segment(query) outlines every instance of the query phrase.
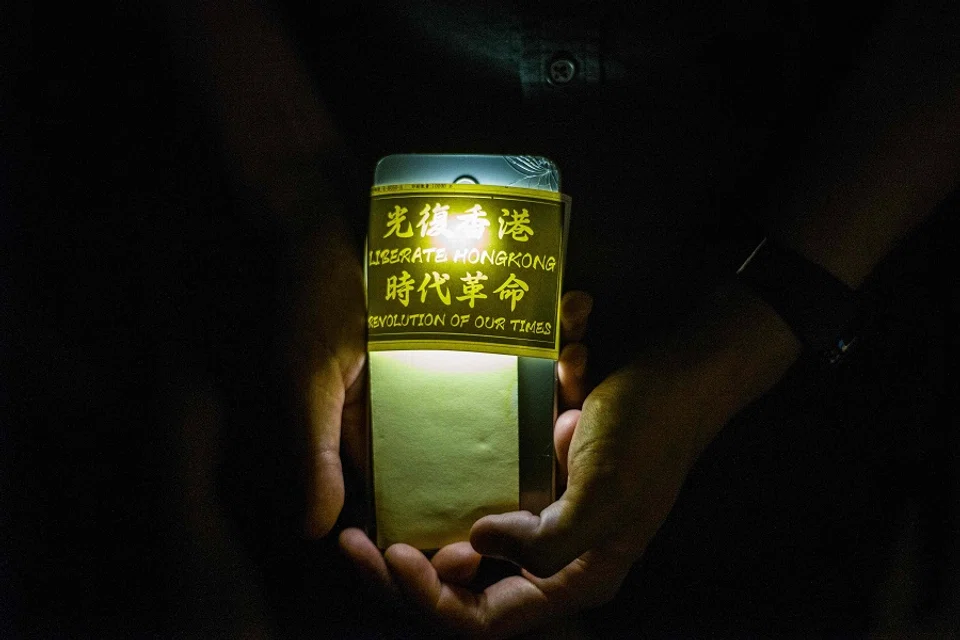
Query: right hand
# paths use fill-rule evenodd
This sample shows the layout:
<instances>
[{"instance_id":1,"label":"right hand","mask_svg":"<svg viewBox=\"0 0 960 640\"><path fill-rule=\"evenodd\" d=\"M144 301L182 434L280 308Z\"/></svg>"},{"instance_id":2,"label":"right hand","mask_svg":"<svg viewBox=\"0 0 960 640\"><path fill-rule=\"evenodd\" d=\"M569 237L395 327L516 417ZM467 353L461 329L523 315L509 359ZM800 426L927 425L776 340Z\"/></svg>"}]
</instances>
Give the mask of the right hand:
<instances>
[{"instance_id":1,"label":"right hand","mask_svg":"<svg viewBox=\"0 0 960 640\"><path fill-rule=\"evenodd\" d=\"M523 511L484 517L474 525L470 541L448 545L430 559L408 545L392 545L380 561L375 549L357 530L343 532L341 544L350 556L386 588L396 590L440 625L471 634L499 637L515 634L610 600L670 512L687 474L705 446L732 415L779 378L798 352L797 341L771 309L739 291L700 318L692 331L667 348L653 350L601 383L585 400L582 411L572 410L560 415L555 432L555 445L569 476L566 492L538 515ZM506 578L478 592L469 589L483 554L506 559L524 568L521 575Z\"/></svg>"}]
</instances>

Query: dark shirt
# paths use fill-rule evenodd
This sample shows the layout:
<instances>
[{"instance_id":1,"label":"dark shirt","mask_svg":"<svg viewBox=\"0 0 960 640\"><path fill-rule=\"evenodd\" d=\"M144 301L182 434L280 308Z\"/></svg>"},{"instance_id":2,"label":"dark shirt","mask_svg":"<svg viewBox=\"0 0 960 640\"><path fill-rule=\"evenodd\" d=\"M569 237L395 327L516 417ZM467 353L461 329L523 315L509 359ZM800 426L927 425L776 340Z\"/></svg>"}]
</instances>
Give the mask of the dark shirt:
<instances>
[{"instance_id":1,"label":"dark shirt","mask_svg":"<svg viewBox=\"0 0 960 640\"><path fill-rule=\"evenodd\" d=\"M244 209L257 205L234 195L214 130L149 3L85 4L6 21L10 56L4 75L4 123L17 144L4 165L13 216L6 216L4 292L4 354L14 370L0 391L8 409L0 426L0 546L0 636L175 634L196 627L222 634L230 618L218 617L217 596L230 596L221 553L188 536L174 509L182 492L174 451L188 434L176 426L190 402L212 396L221 422L218 492L275 624L292 636L402 636L405 628L359 587L331 541L304 542L299 535L302 434L286 399L292 388L280 374L276 349L293 275L287 238ZM540 153L556 160L574 205L566 283L596 294L590 335L592 363L607 372L735 267L755 241L754 221L776 206L769 191L870 26L877 7L833 2L648 3L642 2L325 2L290 0L284 10L324 99L353 143L364 178L354 186L361 202L377 158L394 152ZM615 635L701 635L711 631L863 630L893 610L934 611L957 576L958 448L954 416L957 387L957 216L941 216L883 267L878 337L844 370L825 374L809 361L725 428L691 472L676 507L613 604L595 617ZM548 81L551 63L573 62L575 73L567 84ZM355 212L358 230L367 219L361 205Z\"/></svg>"},{"instance_id":2,"label":"dark shirt","mask_svg":"<svg viewBox=\"0 0 960 640\"><path fill-rule=\"evenodd\" d=\"M738 266L760 238L756 223L772 205L768 186L789 159L791 148L842 71L867 22L851 12L827 14L813 5L758 1L719 6L712 3L557 2L545 3L389 2L320 8L314 3L290 5L300 40L314 66L322 98L330 104L367 167L390 153L434 152L539 154L551 157L561 169L563 189L574 201L566 285L594 292L600 318L591 334L595 363L606 369L622 363L622 358Z\"/></svg>"}]
</instances>

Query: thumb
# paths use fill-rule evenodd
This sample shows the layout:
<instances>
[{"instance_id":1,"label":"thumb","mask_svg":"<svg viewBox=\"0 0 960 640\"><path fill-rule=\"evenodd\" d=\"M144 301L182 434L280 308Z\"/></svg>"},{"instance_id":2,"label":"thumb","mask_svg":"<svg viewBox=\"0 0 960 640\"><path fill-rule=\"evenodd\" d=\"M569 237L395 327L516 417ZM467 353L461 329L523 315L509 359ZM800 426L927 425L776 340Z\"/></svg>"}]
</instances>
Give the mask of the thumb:
<instances>
[{"instance_id":1,"label":"thumb","mask_svg":"<svg viewBox=\"0 0 960 640\"><path fill-rule=\"evenodd\" d=\"M548 577L561 570L588 550L597 546L602 542L608 532L613 530L612 515L598 505L583 502L568 490L563 497L543 510L539 516L526 511L522 511L484 517L476 522L471 531L470 542L479 553L510 560L539 577Z\"/></svg>"},{"instance_id":2,"label":"thumb","mask_svg":"<svg viewBox=\"0 0 960 640\"><path fill-rule=\"evenodd\" d=\"M583 411L569 411L558 420L554 436L558 450L564 448L564 458L569 457L570 446L578 450L577 460L569 460L569 483L561 498L542 511L539 516L526 511L487 516L477 521L471 531L470 542L478 553L504 558L517 564L537 576L546 577L558 572L590 549L596 548L613 535L624 516L622 506L622 483L602 439L596 436L597 417L607 414L606 403L588 400ZM580 446L571 441L580 439Z\"/></svg>"}]
</instances>

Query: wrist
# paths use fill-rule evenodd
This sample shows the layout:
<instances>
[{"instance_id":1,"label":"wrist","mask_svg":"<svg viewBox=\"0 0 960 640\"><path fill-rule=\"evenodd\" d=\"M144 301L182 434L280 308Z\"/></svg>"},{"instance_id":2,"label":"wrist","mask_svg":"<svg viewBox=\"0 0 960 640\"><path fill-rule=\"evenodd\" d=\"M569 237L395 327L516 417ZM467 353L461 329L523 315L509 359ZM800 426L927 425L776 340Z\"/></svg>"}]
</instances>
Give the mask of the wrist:
<instances>
[{"instance_id":1,"label":"wrist","mask_svg":"<svg viewBox=\"0 0 960 640\"><path fill-rule=\"evenodd\" d=\"M697 434L701 446L705 447L730 419L776 384L801 353L802 344L790 327L770 305L742 283L733 280L719 287L708 299L701 317L694 321L695 338L689 340L700 374L709 391L703 394L705 418Z\"/></svg>"},{"instance_id":2,"label":"wrist","mask_svg":"<svg viewBox=\"0 0 960 640\"><path fill-rule=\"evenodd\" d=\"M719 287L673 332L629 367L624 378L642 381L638 387L644 395L664 405L682 406L689 416L676 422L677 428L686 430L679 434L688 444L693 460L733 416L776 384L800 354L801 343L780 316L765 302L741 283L731 281Z\"/></svg>"},{"instance_id":3,"label":"wrist","mask_svg":"<svg viewBox=\"0 0 960 640\"><path fill-rule=\"evenodd\" d=\"M764 238L737 271L737 280L765 301L784 321L803 344L832 365L840 362L856 339L855 328L859 304L857 292L820 264L775 241Z\"/></svg>"}]
</instances>

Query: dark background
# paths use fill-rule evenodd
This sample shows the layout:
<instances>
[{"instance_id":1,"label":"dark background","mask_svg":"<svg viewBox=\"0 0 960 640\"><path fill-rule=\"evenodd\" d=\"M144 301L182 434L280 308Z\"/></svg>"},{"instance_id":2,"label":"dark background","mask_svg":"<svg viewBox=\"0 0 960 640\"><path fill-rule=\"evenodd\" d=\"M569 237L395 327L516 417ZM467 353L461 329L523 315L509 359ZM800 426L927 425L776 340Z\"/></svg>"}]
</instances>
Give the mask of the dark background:
<instances>
[{"instance_id":1,"label":"dark background","mask_svg":"<svg viewBox=\"0 0 960 640\"><path fill-rule=\"evenodd\" d=\"M355 582L331 541L308 542L299 538L300 499L291 412L274 349L284 324L290 263L285 236L234 189L200 93L184 74L158 11L119 3L38 13L18 5L5 10L3 73L3 359L2 402L3 636L231 629L238 609L253 617L261 609L273 626L290 635L416 634L416 621L385 609ZM804 357L777 387L732 422L700 460L670 518L614 603L588 617L601 633L808 630L956 630L958 591L958 443L953 404L957 396L957 218L954 198L879 268L865 289L870 318L859 350L842 368L827 368ZM780 167L797 121L815 110L819 100L794 86L808 101L768 99L774 112L740 114L746 122L761 116L772 136L741 170L690 196L700 217L680 218L659 193L646 219L604 236L609 221L632 216L597 187L597 172L571 140L570 114L541 112L549 127L527 131L528 113L503 129L558 161L575 201L569 281L594 292L597 302L589 342L598 372L606 372L691 305L752 242L756 224L735 212L762 199L750 167ZM218 416L216 483L230 537L197 540L178 507L190 483L179 475L178 438L194 438L189 416ZM349 42L379 28L346 9L340 26L311 39L308 20L296 21L304 55L327 90L382 62L383 51ZM353 188L362 203L376 156L399 151L497 151L504 140L446 137L442 116L428 131L377 136L361 148ZM842 68L844 33L869 21L864 12L812 8L805 27L824 36L809 85L830 89L829 70ZM771 61L739 88L767 96L784 71ZM373 76L358 90L375 117L384 77ZM339 40L363 59L335 61L323 57L321 45ZM626 291L610 255L639 254ZM389 111L392 123L414 122L422 106L413 101ZM733 61L704 73L719 85L744 53L725 49ZM594 102L580 120L597 123L606 106ZM354 100L335 92L334 111L349 112ZM490 124L480 109L467 121L475 132ZM368 125L362 108L344 126L349 131ZM289 14L303 19L310 11L292 3Z\"/></svg>"}]
</instances>

